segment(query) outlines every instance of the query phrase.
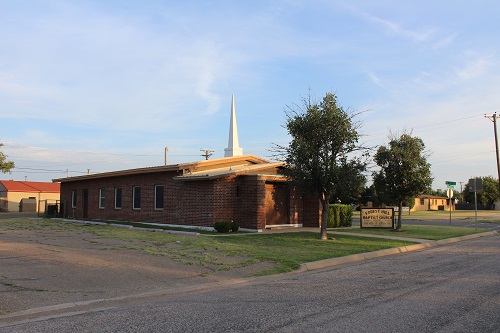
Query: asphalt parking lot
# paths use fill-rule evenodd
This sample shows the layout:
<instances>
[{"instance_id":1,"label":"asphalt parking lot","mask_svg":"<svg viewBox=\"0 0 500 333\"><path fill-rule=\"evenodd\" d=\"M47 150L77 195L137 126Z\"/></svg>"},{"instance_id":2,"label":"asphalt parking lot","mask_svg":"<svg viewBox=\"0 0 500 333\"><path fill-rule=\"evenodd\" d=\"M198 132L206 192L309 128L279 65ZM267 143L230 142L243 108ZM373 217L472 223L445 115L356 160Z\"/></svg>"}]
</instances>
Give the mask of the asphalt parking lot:
<instances>
[{"instance_id":1,"label":"asphalt parking lot","mask_svg":"<svg viewBox=\"0 0 500 333\"><path fill-rule=\"evenodd\" d=\"M255 271L266 269L268 264L263 263L221 271L211 271L210 267L191 265L167 257L148 254L140 249L136 249L128 242L122 240L99 237L90 233L74 232L61 232L61 230L10 230L2 227L0 219L0 316L13 312L59 304L117 297L213 283L251 275Z\"/></svg>"}]
</instances>

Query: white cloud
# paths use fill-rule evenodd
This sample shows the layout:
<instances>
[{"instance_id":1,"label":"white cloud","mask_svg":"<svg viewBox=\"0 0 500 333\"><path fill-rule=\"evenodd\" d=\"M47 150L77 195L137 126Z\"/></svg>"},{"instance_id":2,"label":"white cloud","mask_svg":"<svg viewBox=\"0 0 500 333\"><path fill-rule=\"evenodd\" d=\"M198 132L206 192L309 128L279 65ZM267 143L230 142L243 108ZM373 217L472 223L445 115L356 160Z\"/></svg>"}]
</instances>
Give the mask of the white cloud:
<instances>
[{"instance_id":1,"label":"white cloud","mask_svg":"<svg viewBox=\"0 0 500 333\"><path fill-rule=\"evenodd\" d=\"M384 89L386 89L386 88L382 82L382 81L374 72L370 71L368 71L367 74L371 81L376 85Z\"/></svg>"},{"instance_id":2,"label":"white cloud","mask_svg":"<svg viewBox=\"0 0 500 333\"><path fill-rule=\"evenodd\" d=\"M452 34L441 39L436 41L433 46L433 49L436 50L442 49L447 47L453 44L456 38L457 38L457 34L455 33Z\"/></svg>"},{"instance_id":3,"label":"white cloud","mask_svg":"<svg viewBox=\"0 0 500 333\"><path fill-rule=\"evenodd\" d=\"M488 56L470 54L465 57L467 58L461 68L457 68L456 72L459 78L463 80L469 80L477 78L482 76L486 73L491 64L492 57Z\"/></svg>"},{"instance_id":4,"label":"white cloud","mask_svg":"<svg viewBox=\"0 0 500 333\"><path fill-rule=\"evenodd\" d=\"M429 40L430 37L434 35L435 31L434 29L418 30L413 30L407 29L396 23L389 20L385 19L366 13L364 13L364 17L368 20L372 22L382 26L391 33L397 36L401 36L416 41L421 42Z\"/></svg>"}]
</instances>

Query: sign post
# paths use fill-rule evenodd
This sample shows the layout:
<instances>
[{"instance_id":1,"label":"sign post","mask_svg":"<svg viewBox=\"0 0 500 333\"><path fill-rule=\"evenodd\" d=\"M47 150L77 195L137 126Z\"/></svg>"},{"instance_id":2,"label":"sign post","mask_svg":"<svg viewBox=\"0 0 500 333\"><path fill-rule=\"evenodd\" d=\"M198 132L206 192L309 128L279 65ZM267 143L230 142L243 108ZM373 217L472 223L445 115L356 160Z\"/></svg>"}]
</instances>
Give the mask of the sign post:
<instances>
[{"instance_id":1,"label":"sign post","mask_svg":"<svg viewBox=\"0 0 500 333\"><path fill-rule=\"evenodd\" d=\"M448 189L447 191L447 195L449 199L449 208L450 212L449 219L449 224L451 227L452 214L452 210L453 204L452 206L453 191L454 187L456 184L456 182L450 181L446 181L445 184L446 184Z\"/></svg>"},{"instance_id":2,"label":"sign post","mask_svg":"<svg viewBox=\"0 0 500 333\"><path fill-rule=\"evenodd\" d=\"M480 178L475 178L473 179L469 179L469 184L468 182L469 187L469 191L470 191L474 192L475 212L475 227L477 231L477 192L482 191L483 187L482 186L482 179Z\"/></svg>"}]
</instances>

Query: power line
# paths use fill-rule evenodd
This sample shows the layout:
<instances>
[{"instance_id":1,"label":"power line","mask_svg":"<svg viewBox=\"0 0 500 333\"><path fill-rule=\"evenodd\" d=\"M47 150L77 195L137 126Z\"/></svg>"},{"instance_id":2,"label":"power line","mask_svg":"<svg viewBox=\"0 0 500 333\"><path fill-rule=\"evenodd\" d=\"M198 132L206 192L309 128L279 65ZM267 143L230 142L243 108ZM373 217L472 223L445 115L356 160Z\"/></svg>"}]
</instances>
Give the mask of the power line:
<instances>
[{"instance_id":1,"label":"power line","mask_svg":"<svg viewBox=\"0 0 500 333\"><path fill-rule=\"evenodd\" d=\"M467 120L475 118L479 121L479 117L484 117L484 114L476 114L471 116L444 121L440 121L438 124L434 123L430 123L429 125L424 125L416 127L411 128L411 130L420 131L418 132L434 130L437 128L441 129L458 125ZM371 139L381 137L385 137L388 135L385 133L379 132L372 134L364 134L364 137L367 137Z\"/></svg>"},{"instance_id":2,"label":"power line","mask_svg":"<svg viewBox=\"0 0 500 333\"><path fill-rule=\"evenodd\" d=\"M488 154L490 154L494 151L489 151L485 152L477 153L475 154L463 155L459 157L454 158L440 161L434 162L432 162L432 164L436 164L445 163L452 161L465 159L471 157Z\"/></svg>"},{"instance_id":3,"label":"power line","mask_svg":"<svg viewBox=\"0 0 500 333\"><path fill-rule=\"evenodd\" d=\"M157 157L163 155L157 154L140 154L118 153L99 152L91 151L84 151L74 150L60 149L62 150L40 147L28 146L24 145L20 145L4 143L4 147L8 148L23 149L31 149L49 151L69 152L81 154L107 155L112 156L125 156L130 157L128 156L141 157ZM196 154L169 154L169 156L199 156Z\"/></svg>"}]
</instances>

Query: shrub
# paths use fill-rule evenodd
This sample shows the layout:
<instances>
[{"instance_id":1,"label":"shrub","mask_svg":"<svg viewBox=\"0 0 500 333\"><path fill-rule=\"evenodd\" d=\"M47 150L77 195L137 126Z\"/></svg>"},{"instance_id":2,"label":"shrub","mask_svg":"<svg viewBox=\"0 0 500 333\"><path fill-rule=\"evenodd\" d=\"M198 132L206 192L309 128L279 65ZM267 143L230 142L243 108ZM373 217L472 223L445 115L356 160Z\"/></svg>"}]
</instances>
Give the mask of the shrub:
<instances>
[{"instance_id":1,"label":"shrub","mask_svg":"<svg viewBox=\"0 0 500 333\"><path fill-rule=\"evenodd\" d=\"M236 233L239 229L239 223L235 221L223 220L220 221L216 221L214 224L214 229L221 233L227 233L231 231Z\"/></svg>"},{"instance_id":2,"label":"shrub","mask_svg":"<svg viewBox=\"0 0 500 333\"><path fill-rule=\"evenodd\" d=\"M327 225L328 228L344 227L348 227L352 226L353 209L350 205L336 204L329 204L329 213Z\"/></svg>"},{"instance_id":3,"label":"shrub","mask_svg":"<svg viewBox=\"0 0 500 333\"><path fill-rule=\"evenodd\" d=\"M231 230L232 232L236 232L240 229L238 228L240 227L238 222L236 221L231 221Z\"/></svg>"}]
</instances>

